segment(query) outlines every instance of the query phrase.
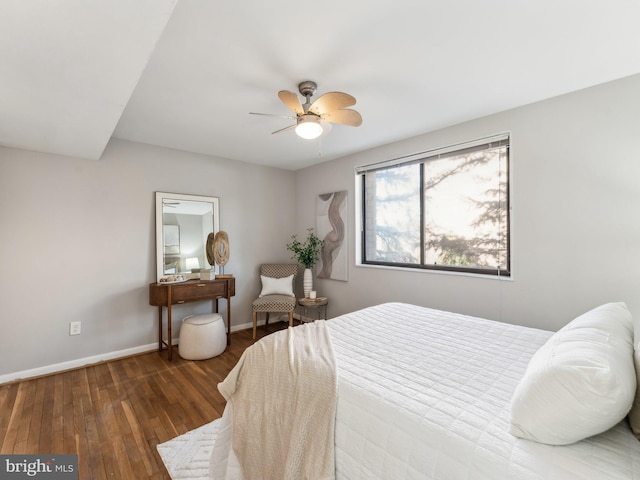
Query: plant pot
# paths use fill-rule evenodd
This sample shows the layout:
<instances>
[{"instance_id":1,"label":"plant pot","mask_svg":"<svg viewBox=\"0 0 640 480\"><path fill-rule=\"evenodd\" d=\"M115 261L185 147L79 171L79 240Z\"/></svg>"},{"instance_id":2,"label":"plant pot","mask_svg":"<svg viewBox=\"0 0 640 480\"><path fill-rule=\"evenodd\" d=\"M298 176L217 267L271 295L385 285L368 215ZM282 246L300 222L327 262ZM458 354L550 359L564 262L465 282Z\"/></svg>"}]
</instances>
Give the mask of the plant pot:
<instances>
[{"instance_id":1,"label":"plant pot","mask_svg":"<svg viewBox=\"0 0 640 480\"><path fill-rule=\"evenodd\" d=\"M313 277L312 270L308 268L305 268L303 278L303 288L304 296L305 298L309 298L309 294L313 289Z\"/></svg>"}]
</instances>

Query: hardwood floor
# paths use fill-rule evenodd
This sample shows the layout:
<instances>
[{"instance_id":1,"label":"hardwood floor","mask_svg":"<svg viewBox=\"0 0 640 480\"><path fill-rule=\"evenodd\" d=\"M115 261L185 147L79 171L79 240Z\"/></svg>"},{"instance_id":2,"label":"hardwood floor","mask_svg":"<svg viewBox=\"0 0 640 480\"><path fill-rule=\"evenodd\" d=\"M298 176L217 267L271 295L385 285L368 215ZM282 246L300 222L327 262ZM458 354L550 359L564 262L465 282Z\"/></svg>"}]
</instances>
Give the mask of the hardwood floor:
<instances>
[{"instance_id":1,"label":"hardwood floor","mask_svg":"<svg viewBox=\"0 0 640 480\"><path fill-rule=\"evenodd\" d=\"M167 352L154 352L103 363L49 376L7 384L0 386L0 454L78 454L79 478L92 480L170 479L155 446L222 416L225 402L217 389L217 383L223 380L246 348L253 343L251 330L232 333L232 345L220 356L204 361L182 360L174 349L173 362L167 362ZM266 329L258 327L258 337L285 327L287 323L277 322Z\"/></svg>"}]
</instances>

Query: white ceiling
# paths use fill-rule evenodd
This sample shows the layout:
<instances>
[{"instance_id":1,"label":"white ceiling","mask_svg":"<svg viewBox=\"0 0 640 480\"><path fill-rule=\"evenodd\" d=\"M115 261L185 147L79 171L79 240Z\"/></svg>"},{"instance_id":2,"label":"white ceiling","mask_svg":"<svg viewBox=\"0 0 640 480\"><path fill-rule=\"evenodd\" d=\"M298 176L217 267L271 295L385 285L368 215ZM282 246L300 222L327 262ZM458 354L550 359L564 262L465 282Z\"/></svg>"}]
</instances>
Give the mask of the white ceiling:
<instances>
[{"instance_id":1,"label":"white ceiling","mask_svg":"<svg viewBox=\"0 0 640 480\"><path fill-rule=\"evenodd\" d=\"M113 137L293 170L461 122L640 72L640 2L636 0L437 0L326 0L314 3L289 0L2 0L0 7L0 145L98 160L109 139ZM276 95L282 88L297 92L297 84L305 79L318 82L318 94L340 90L355 95L364 124L357 128L337 125L318 141L298 139L293 131L270 135L291 122L281 118L248 115L249 111L286 115L290 113Z\"/></svg>"}]
</instances>

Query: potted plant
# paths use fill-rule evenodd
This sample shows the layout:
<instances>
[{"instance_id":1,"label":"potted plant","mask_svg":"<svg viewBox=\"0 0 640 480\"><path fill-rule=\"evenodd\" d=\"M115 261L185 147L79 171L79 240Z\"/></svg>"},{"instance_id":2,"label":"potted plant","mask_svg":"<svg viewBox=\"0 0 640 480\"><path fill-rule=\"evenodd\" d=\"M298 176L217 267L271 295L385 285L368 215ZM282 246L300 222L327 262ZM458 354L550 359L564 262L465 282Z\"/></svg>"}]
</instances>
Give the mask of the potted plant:
<instances>
[{"instance_id":1,"label":"potted plant","mask_svg":"<svg viewBox=\"0 0 640 480\"><path fill-rule=\"evenodd\" d=\"M325 243L313 233L313 228L309 228L307 238L302 242L298 239L297 235L292 235L292 242L287 244L286 248L293 253L292 259L295 259L305 267L303 281L303 287L305 298L309 298L309 293L313 288L312 269L319 260L320 251Z\"/></svg>"}]
</instances>

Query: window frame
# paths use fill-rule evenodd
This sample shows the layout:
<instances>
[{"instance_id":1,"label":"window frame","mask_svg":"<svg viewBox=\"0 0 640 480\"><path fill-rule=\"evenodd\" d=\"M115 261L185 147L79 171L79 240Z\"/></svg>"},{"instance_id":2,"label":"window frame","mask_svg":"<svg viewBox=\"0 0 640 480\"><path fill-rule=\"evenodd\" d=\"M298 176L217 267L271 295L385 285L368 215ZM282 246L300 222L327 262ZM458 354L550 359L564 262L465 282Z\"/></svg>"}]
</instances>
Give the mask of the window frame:
<instances>
[{"instance_id":1,"label":"window frame","mask_svg":"<svg viewBox=\"0 0 640 480\"><path fill-rule=\"evenodd\" d=\"M355 168L357 197L359 197L357 210L358 222L359 251L356 256L359 266L364 266L403 269L431 272L450 273L479 275L483 277L512 278L511 245L511 182L511 133L502 133L493 136L397 158ZM505 213L506 231L505 238L506 252L505 256L506 262L505 267L487 268L462 266L429 264L425 263L425 210L424 165L429 159L444 158L459 155L466 150L489 149L493 146L506 146L505 177L506 181L505 192ZM420 189L419 193L420 209L420 230L419 234L420 248L420 256L419 263L406 263L371 260L366 260L366 217L367 213L366 202L366 184L365 177L366 173L393 167L398 167L416 163L420 164Z\"/></svg>"}]
</instances>

